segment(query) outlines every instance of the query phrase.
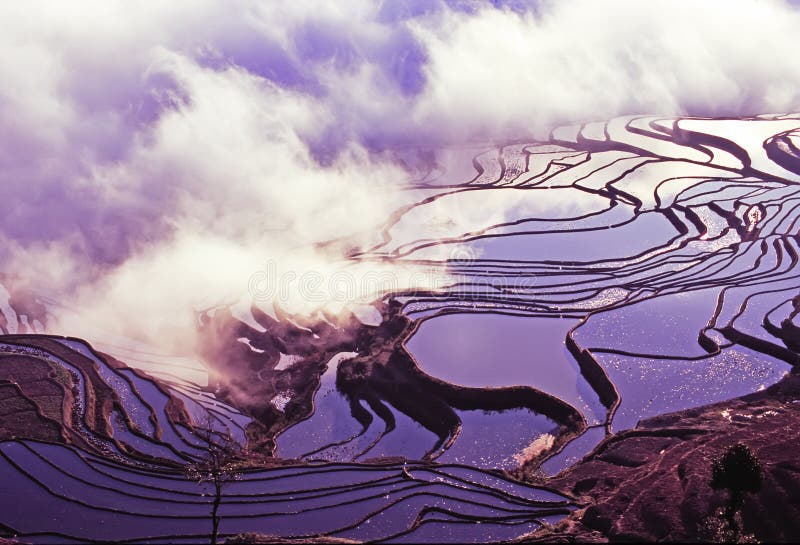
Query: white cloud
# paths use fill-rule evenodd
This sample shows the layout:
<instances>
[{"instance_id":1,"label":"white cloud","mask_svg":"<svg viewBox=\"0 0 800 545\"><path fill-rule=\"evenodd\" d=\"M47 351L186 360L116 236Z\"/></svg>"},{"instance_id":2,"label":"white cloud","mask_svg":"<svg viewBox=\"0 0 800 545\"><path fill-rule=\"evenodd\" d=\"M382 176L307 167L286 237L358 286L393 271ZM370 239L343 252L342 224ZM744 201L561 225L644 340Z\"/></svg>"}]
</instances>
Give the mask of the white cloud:
<instances>
[{"instance_id":1,"label":"white cloud","mask_svg":"<svg viewBox=\"0 0 800 545\"><path fill-rule=\"evenodd\" d=\"M448 127L451 138L454 134L493 135L543 133L558 124L576 121L601 120L628 113L667 115L736 115L800 109L800 66L792 59L796 35L800 28L798 12L783 3L750 0L683 2L659 0L649 2L574 0L544 3L539 15L484 9L477 15L450 12L433 21L415 24L415 30L431 57L426 70L430 86L415 108L417 117L430 125Z\"/></svg>"},{"instance_id":2,"label":"white cloud","mask_svg":"<svg viewBox=\"0 0 800 545\"><path fill-rule=\"evenodd\" d=\"M282 267L336 272L348 247L374 240L376 228L399 205L398 185L407 176L382 149L398 144L423 145L546 133L554 124L632 113L744 114L799 109L800 67L793 55L799 22L797 12L781 2L734 1L689 3L576 0L540 3L534 14L486 7L460 11L431 3L414 18L410 3L403 9L362 0L344 3L215 1L105 1L1 3L0 7L0 185L2 192L0 258L20 276L82 309L85 320L116 323L146 338L177 324L182 328L191 310L211 301L227 302L247 289L247 277L270 259L281 259ZM314 243L352 236L351 242L314 251ZM80 320L72 320L66 333L80 333ZM401 283L417 282L409 271L400 272ZM404 236L414 239L413 226L405 222ZM488 214L500 222L502 209Z\"/></svg>"}]
</instances>

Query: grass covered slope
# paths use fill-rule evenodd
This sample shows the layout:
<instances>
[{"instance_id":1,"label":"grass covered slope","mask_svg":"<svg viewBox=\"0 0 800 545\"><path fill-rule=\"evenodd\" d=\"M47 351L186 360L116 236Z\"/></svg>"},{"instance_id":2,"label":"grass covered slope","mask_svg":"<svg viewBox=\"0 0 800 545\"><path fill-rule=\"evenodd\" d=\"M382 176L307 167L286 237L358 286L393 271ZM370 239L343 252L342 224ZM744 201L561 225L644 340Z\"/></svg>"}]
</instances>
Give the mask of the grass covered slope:
<instances>
[{"instance_id":1,"label":"grass covered slope","mask_svg":"<svg viewBox=\"0 0 800 545\"><path fill-rule=\"evenodd\" d=\"M711 488L712 464L730 446L741 442L754 453L763 467L763 485L758 493L746 495L742 511L743 531L761 541L800 541L800 374L794 372L766 390L724 402L643 420L635 429L622 432L605 440L582 461L548 481L549 485L576 496L584 507L556 526L527 537L526 541L559 542L582 541L709 541L708 517L726 504L726 493Z\"/></svg>"}]
</instances>

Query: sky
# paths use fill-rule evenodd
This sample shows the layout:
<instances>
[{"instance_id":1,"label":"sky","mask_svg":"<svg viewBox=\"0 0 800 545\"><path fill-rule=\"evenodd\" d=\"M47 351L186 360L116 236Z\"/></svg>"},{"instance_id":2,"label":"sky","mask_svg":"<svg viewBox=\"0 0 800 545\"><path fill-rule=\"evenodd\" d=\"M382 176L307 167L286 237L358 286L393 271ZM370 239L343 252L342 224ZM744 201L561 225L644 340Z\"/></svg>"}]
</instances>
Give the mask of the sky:
<instances>
[{"instance_id":1,"label":"sky","mask_svg":"<svg viewBox=\"0 0 800 545\"><path fill-rule=\"evenodd\" d=\"M331 239L347 239L349 247L368 243L399 201L398 188L409 176L392 151L546 136L554 126L627 114L739 116L800 110L800 67L795 54L800 23L797 2L757 0L499 2L417 0L317 2L307 1L204 0L144 1L94 0L68 2L26 0L0 3L0 268L6 282L52 294L83 313L79 320L59 325L76 335L87 316L148 339L188 329L190 310L240 299L252 274L268 260L278 260L282 269L338 271L344 250L319 251L314 244Z\"/></svg>"}]
</instances>

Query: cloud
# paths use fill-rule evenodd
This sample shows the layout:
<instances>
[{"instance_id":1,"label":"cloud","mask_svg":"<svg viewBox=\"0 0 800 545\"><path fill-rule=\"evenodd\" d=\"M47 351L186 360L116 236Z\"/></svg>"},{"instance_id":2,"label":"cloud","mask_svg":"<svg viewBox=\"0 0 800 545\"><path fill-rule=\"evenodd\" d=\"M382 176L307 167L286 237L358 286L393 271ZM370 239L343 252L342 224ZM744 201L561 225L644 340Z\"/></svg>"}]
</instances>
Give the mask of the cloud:
<instances>
[{"instance_id":1,"label":"cloud","mask_svg":"<svg viewBox=\"0 0 800 545\"><path fill-rule=\"evenodd\" d=\"M449 138L459 131L473 136L544 133L556 124L605 119L624 114L689 115L751 115L768 112L794 110L800 107L800 69L789 54L800 22L797 11L784 3L747 1L651 2L573 0L541 3L539 13L484 9L475 14L446 13L433 23L417 22L415 33L428 51L429 62L424 69L429 86L415 108L418 118L433 126L447 127Z\"/></svg>"},{"instance_id":2,"label":"cloud","mask_svg":"<svg viewBox=\"0 0 800 545\"><path fill-rule=\"evenodd\" d=\"M391 150L404 146L425 147L544 134L557 124L629 113L739 115L799 109L800 67L791 57L799 24L797 10L781 2L736 1L691 3L569 0L565 2L336 2L202 1L135 2L89 0L65 5L49 2L4 3L0 7L0 257L3 271L83 311L77 319L63 320L64 333L80 334L81 320L113 324L146 338L187 326L191 311L204 304L228 302L247 291L247 277L272 259L289 269L338 271L350 249L376 243L377 226L410 197L399 189L408 176ZM406 270L402 282L416 282Z\"/></svg>"}]
</instances>

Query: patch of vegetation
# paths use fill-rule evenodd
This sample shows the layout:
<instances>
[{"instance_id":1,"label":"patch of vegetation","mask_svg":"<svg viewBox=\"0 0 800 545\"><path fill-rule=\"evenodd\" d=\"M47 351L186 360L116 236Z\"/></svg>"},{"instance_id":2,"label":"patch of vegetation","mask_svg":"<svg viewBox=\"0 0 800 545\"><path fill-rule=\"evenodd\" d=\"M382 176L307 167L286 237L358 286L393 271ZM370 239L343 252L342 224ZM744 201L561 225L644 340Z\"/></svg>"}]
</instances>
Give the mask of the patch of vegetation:
<instances>
[{"instance_id":1,"label":"patch of vegetation","mask_svg":"<svg viewBox=\"0 0 800 545\"><path fill-rule=\"evenodd\" d=\"M713 516L705 520L703 531L705 537L714 542L755 543L757 539L752 535L742 534L741 511L746 494L758 492L762 487L763 472L760 462L748 447L740 442L726 450L721 457L715 460L712 465L712 471L711 486L716 490L727 490L729 495L727 506L718 510Z\"/></svg>"}]
</instances>

